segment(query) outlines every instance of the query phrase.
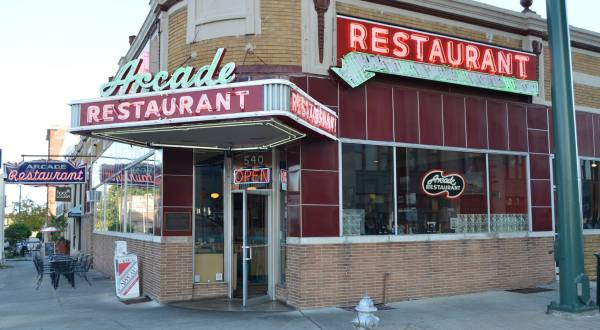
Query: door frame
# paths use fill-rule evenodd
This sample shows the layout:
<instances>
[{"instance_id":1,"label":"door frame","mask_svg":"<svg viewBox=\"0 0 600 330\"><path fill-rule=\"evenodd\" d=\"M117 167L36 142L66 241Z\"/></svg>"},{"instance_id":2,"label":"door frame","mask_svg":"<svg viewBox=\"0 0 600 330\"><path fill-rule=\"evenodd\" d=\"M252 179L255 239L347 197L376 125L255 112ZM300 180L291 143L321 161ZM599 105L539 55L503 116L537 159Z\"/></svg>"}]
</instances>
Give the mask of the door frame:
<instances>
[{"instance_id":1,"label":"door frame","mask_svg":"<svg viewBox=\"0 0 600 330\"><path fill-rule=\"evenodd\" d=\"M242 244L243 248L243 253L242 258L244 262L242 266L244 274L242 283L243 287L243 292L242 305L246 306L249 300L264 300L264 297L268 297L270 300L274 299L274 276L276 276L273 271L274 236L273 233L273 194L271 189L265 189L247 190L244 189L240 190L231 190L229 207L230 221L230 225L228 229L229 244L228 262L229 274L229 297L233 299L233 278L238 275L233 273L234 265L237 260L234 259L233 238L234 223L233 218L233 194L242 194L243 222L243 235L244 239ZM266 196L267 236L267 261L266 259L267 292L266 296L257 297L248 300L247 287L247 282L248 272L245 261L248 252L247 239L247 197L249 194Z\"/></svg>"}]
</instances>

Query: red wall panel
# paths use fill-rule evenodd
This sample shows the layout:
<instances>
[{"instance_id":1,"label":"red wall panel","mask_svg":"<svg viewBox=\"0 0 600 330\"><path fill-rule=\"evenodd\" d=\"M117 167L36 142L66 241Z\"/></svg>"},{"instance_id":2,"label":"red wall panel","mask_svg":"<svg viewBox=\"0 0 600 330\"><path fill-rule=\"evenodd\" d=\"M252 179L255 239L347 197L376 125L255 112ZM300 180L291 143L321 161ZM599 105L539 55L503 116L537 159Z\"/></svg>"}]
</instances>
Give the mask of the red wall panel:
<instances>
[{"instance_id":1,"label":"red wall panel","mask_svg":"<svg viewBox=\"0 0 600 330\"><path fill-rule=\"evenodd\" d=\"M443 95L443 113L444 135L444 145L455 147L466 147L466 143L465 98L461 96Z\"/></svg>"},{"instance_id":2,"label":"red wall panel","mask_svg":"<svg viewBox=\"0 0 600 330\"><path fill-rule=\"evenodd\" d=\"M341 85L339 87L340 92L339 115L340 137L360 139L366 139L366 98L365 93L366 87L362 86L354 89Z\"/></svg>"},{"instance_id":3,"label":"red wall panel","mask_svg":"<svg viewBox=\"0 0 600 330\"><path fill-rule=\"evenodd\" d=\"M443 145L443 132L442 109L442 101L441 94L430 92L419 92L419 115L420 137L420 143L431 145Z\"/></svg>"},{"instance_id":4,"label":"red wall panel","mask_svg":"<svg viewBox=\"0 0 600 330\"><path fill-rule=\"evenodd\" d=\"M531 179L550 179L550 158L548 155L534 154L530 154L530 175Z\"/></svg>"},{"instance_id":5,"label":"red wall panel","mask_svg":"<svg viewBox=\"0 0 600 330\"><path fill-rule=\"evenodd\" d=\"M339 236L339 210L338 206L302 205L302 237L324 237Z\"/></svg>"},{"instance_id":6,"label":"red wall panel","mask_svg":"<svg viewBox=\"0 0 600 330\"><path fill-rule=\"evenodd\" d=\"M527 122L528 128L547 130L548 128L548 116L546 107L534 106L527 106Z\"/></svg>"},{"instance_id":7,"label":"red wall panel","mask_svg":"<svg viewBox=\"0 0 600 330\"><path fill-rule=\"evenodd\" d=\"M508 150L508 120L506 103L493 101L487 101L488 134L489 148L499 150Z\"/></svg>"},{"instance_id":8,"label":"red wall panel","mask_svg":"<svg viewBox=\"0 0 600 330\"><path fill-rule=\"evenodd\" d=\"M316 99L320 103L333 109L338 106L338 84L336 80L327 78L308 77L308 91L309 95Z\"/></svg>"},{"instance_id":9,"label":"red wall panel","mask_svg":"<svg viewBox=\"0 0 600 330\"><path fill-rule=\"evenodd\" d=\"M534 153L540 153L549 154L549 146L548 131L536 130L528 130L529 152Z\"/></svg>"},{"instance_id":10,"label":"red wall panel","mask_svg":"<svg viewBox=\"0 0 600 330\"><path fill-rule=\"evenodd\" d=\"M302 169L327 170L338 170L338 142L330 140L302 140L302 154L301 165Z\"/></svg>"},{"instance_id":11,"label":"red wall panel","mask_svg":"<svg viewBox=\"0 0 600 330\"><path fill-rule=\"evenodd\" d=\"M533 231L552 231L552 207L532 207L532 227Z\"/></svg>"},{"instance_id":12,"label":"red wall panel","mask_svg":"<svg viewBox=\"0 0 600 330\"><path fill-rule=\"evenodd\" d=\"M487 125L485 105L485 100L478 98L466 98L466 116L467 138L467 147L472 148L484 149L488 147L487 134Z\"/></svg>"},{"instance_id":13,"label":"red wall panel","mask_svg":"<svg viewBox=\"0 0 600 330\"><path fill-rule=\"evenodd\" d=\"M594 148L593 117L592 113L576 112L577 143L579 155L584 156L594 156Z\"/></svg>"},{"instance_id":14,"label":"red wall panel","mask_svg":"<svg viewBox=\"0 0 600 330\"><path fill-rule=\"evenodd\" d=\"M339 190L338 179L338 172L328 171L318 171L304 170L303 168L302 173L301 189L302 197L302 204L324 204L331 205L339 203L338 194Z\"/></svg>"},{"instance_id":15,"label":"red wall panel","mask_svg":"<svg viewBox=\"0 0 600 330\"><path fill-rule=\"evenodd\" d=\"M395 138L397 142L415 143L419 143L419 135L418 92L415 90L404 89L398 88L394 88L394 114Z\"/></svg>"},{"instance_id":16,"label":"red wall panel","mask_svg":"<svg viewBox=\"0 0 600 330\"><path fill-rule=\"evenodd\" d=\"M508 106L508 125L509 147L510 151L520 151L525 152L528 150L527 139L527 128L526 107L522 105L510 104Z\"/></svg>"},{"instance_id":17,"label":"red wall panel","mask_svg":"<svg viewBox=\"0 0 600 330\"><path fill-rule=\"evenodd\" d=\"M367 139L371 140L388 141L393 141L393 134L394 130L393 125L393 113L392 92L392 88L369 84L366 89L367 97Z\"/></svg>"}]
</instances>

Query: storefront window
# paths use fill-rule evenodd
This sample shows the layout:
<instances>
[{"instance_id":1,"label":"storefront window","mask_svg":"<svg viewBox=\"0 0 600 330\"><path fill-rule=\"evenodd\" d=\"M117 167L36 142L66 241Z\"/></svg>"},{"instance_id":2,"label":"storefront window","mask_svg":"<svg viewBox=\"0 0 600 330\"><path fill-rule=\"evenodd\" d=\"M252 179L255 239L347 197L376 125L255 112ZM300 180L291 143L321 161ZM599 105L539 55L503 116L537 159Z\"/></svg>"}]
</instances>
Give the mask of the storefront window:
<instances>
[{"instance_id":1,"label":"storefront window","mask_svg":"<svg viewBox=\"0 0 600 330\"><path fill-rule=\"evenodd\" d=\"M598 161L592 160L587 160L581 159L581 171L582 207L583 229L600 229L600 181Z\"/></svg>"},{"instance_id":2,"label":"storefront window","mask_svg":"<svg viewBox=\"0 0 600 330\"><path fill-rule=\"evenodd\" d=\"M224 215L223 194L224 180L223 176L224 168L224 155L220 153L195 153L195 216L194 237L195 255L194 266L194 282L201 283L220 282L224 281Z\"/></svg>"},{"instance_id":3,"label":"storefront window","mask_svg":"<svg viewBox=\"0 0 600 330\"><path fill-rule=\"evenodd\" d=\"M525 231L529 230L527 194L526 158L522 156L508 155L488 154L489 164L490 200L490 230L493 232L502 232Z\"/></svg>"},{"instance_id":4,"label":"storefront window","mask_svg":"<svg viewBox=\"0 0 600 330\"><path fill-rule=\"evenodd\" d=\"M162 174L161 164L162 152L158 150L131 146L118 143L113 143L93 165L92 170L92 179L96 196L95 203L95 230L101 230L121 232L150 234L154 234L154 224L159 221L161 205L160 191Z\"/></svg>"},{"instance_id":5,"label":"storefront window","mask_svg":"<svg viewBox=\"0 0 600 330\"><path fill-rule=\"evenodd\" d=\"M527 156L397 147L393 156L393 147L355 144L342 144L343 236L391 234L438 234L528 231L529 227L527 171ZM392 200L395 192L397 216L393 212ZM395 168L395 191L392 168ZM600 207L600 196L597 203Z\"/></svg>"},{"instance_id":6,"label":"storefront window","mask_svg":"<svg viewBox=\"0 0 600 330\"><path fill-rule=\"evenodd\" d=\"M106 193L104 203L106 203L105 211L106 221L106 230L111 231L115 231L119 232L123 231L124 219L123 212L124 214L124 188L123 184L116 183L114 184L106 184Z\"/></svg>"},{"instance_id":7,"label":"storefront window","mask_svg":"<svg viewBox=\"0 0 600 330\"><path fill-rule=\"evenodd\" d=\"M485 159L485 154L406 148L397 148L397 166L398 234L451 233L471 233L488 231L487 217L487 199ZM435 180L431 184L435 183L448 189L449 193L442 191L429 191L424 185L426 180Z\"/></svg>"},{"instance_id":8,"label":"storefront window","mask_svg":"<svg viewBox=\"0 0 600 330\"><path fill-rule=\"evenodd\" d=\"M155 204L157 201L157 187L155 167L152 161L144 161L139 164L126 170L127 178L128 176L127 195L128 225L126 229L129 232L152 234L154 222L157 214Z\"/></svg>"},{"instance_id":9,"label":"storefront window","mask_svg":"<svg viewBox=\"0 0 600 330\"><path fill-rule=\"evenodd\" d=\"M96 190L96 196L97 200L96 200L94 209L95 229L98 230L106 230L105 213L105 205L103 196L105 192L105 185L100 185Z\"/></svg>"},{"instance_id":10,"label":"storefront window","mask_svg":"<svg viewBox=\"0 0 600 330\"><path fill-rule=\"evenodd\" d=\"M394 233L393 190L393 147L353 144L344 144L342 152L343 186L343 235L388 235Z\"/></svg>"}]
</instances>

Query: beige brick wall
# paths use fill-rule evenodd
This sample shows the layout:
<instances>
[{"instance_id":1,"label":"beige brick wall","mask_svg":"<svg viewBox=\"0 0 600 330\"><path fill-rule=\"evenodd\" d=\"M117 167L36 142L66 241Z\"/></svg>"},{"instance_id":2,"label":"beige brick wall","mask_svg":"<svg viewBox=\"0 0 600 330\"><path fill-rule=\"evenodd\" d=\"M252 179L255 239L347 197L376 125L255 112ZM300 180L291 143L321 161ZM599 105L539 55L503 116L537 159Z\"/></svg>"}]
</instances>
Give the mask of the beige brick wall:
<instances>
[{"instance_id":1,"label":"beige brick wall","mask_svg":"<svg viewBox=\"0 0 600 330\"><path fill-rule=\"evenodd\" d=\"M394 14L363 8L356 6L337 2L336 6L337 13L354 16L362 18L381 21L403 26L429 31L434 31L438 33L480 41L487 42L486 33L475 29L469 29L464 27L448 25L430 20ZM521 48L522 44L521 39L517 38L510 38L503 35L493 35L493 43L502 46L517 48Z\"/></svg>"},{"instance_id":2,"label":"beige brick wall","mask_svg":"<svg viewBox=\"0 0 600 330\"><path fill-rule=\"evenodd\" d=\"M160 277L158 265L160 258L160 244L136 240L126 239L105 235L93 234L94 269L107 275L114 279L114 253L115 241L120 240L127 241L128 251L137 255L139 264L140 274L140 289L142 293L160 301L160 290L159 292Z\"/></svg>"},{"instance_id":3,"label":"beige brick wall","mask_svg":"<svg viewBox=\"0 0 600 330\"><path fill-rule=\"evenodd\" d=\"M193 245L189 243L157 243L96 234L93 234L94 269L114 278L114 267L113 258L115 241L120 240L127 241L128 251L137 255L140 268L141 288L142 294L147 295L160 302L191 300L193 295L192 252Z\"/></svg>"},{"instance_id":4,"label":"beige brick wall","mask_svg":"<svg viewBox=\"0 0 600 330\"><path fill-rule=\"evenodd\" d=\"M229 288L228 283L205 283L201 284L193 284L193 299L200 299L220 297L228 297Z\"/></svg>"},{"instance_id":5,"label":"beige brick wall","mask_svg":"<svg viewBox=\"0 0 600 330\"><path fill-rule=\"evenodd\" d=\"M86 214L81 216L81 241L80 252L88 254L92 253L93 248L92 243L92 234L94 226L93 220L93 214Z\"/></svg>"},{"instance_id":6,"label":"beige brick wall","mask_svg":"<svg viewBox=\"0 0 600 330\"><path fill-rule=\"evenodd\" d=\"M574 83L574 96L576 105L600 109L600 88ZM572 59L573 71L575 71L587 74L600 76L600 57L596 57L575 52L572 52ZM551 64L550 51L549 47L545 47L544 52L544 73L545 93L547 101L551 101Z\"/></svg>"},{"instance_id":7,"label":"beige brick wall","mask_svg":"<svg viewBox=\"0 0 600 330\"><path fill-rule=\"evenodd\" d=\"M547 252L552 249L552 238L530 238L419 242L319 245L288 245L287 303L300 308L355 304L363 295L368 294L378 303L383 300L384 278L387 277L387 302L426 297L467 293L493 289L507 289L522 288L552 282L554 278L554 263L552 255Z\"/></svg>"},{"instance_id":8,"label":"beige brick wall","mask_svg":"<svg viewBox=\"0 0 600 330\"><path fill-rule=\"evenodd\" d=\"M587 73L585 74L600 76L600 53L599 56L593 56L576 52L572 52L573 70L578 72Z\"/></svg>"},{"instance_id":9,"label":"beige brick wall","mask_svg":"<svg viewBox=\"0 0 600 330\"><path fill-rule=\"evenodd\" d=\"M575 103L578 105L600 109L600 88L579 84L574 83L574 87L575 99Z\"/></svg>"},{"instance_id":10,"label":"beige brick wall","mask_svg":"<svg viewBox=\"0 0 600 330\"><path fill-rule=\"evenodd\" d=\"M596 253L600 253L600 235L584 235L584 268L586 273L591 280L595 281L597 274L597 259L594 254Z\"/></svg>"},{"instance_id":11,"label":"beige brick wall","mask_svg":"<svg viewBox=\"0 0 600 330\"><path fill-rule=\"evenodd\" d=\"M301 65L301 29L300 0L288 0L284 1L272 0L261 0L261 33L257 35L218 38L197 42L190 45L186 43L187 8L180 9L169 16L168 47L168 67L170 71L184 64L197 67L210 63L217 47L226 47L227 51L224 62L234 61L238 65L254 65L258 64L279 65ZM249 54L245 56L245 46L249 43L255 45L255 55ZM192 51L198 52L198 57L193 60L188 58Z\"/></svg>"}]
</instances>

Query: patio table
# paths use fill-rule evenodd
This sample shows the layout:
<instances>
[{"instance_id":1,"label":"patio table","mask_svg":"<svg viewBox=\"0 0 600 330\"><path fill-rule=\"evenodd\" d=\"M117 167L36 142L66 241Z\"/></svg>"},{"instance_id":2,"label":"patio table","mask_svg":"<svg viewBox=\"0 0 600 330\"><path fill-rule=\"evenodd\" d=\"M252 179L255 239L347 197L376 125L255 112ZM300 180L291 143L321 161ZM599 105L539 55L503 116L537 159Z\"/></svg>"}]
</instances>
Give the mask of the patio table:
<instances>
[{"instance_id":1,"label":"patio table","mask_svg":"<svg viewBox=\"0 0 600 330\"><path fill-rule=\"evenodd\" d=\"M51 275L52 283L55 290L58 287L61 274L66 278L73 288L75 287L74 271L75 261L74 259L68 256L53 256L49 261L51 272L50 277Z\"/></svg>"}]
</instances>

